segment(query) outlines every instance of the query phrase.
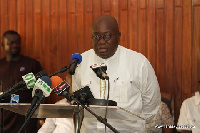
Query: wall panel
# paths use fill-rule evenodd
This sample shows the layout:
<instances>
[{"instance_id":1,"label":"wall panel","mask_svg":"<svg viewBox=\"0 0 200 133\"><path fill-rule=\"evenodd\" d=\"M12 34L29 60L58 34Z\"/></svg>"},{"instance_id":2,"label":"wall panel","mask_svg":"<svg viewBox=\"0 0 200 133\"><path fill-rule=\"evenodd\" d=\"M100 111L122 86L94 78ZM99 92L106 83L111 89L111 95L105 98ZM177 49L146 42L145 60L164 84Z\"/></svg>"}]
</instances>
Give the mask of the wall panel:
<instances>
[{"instance_id":1,"label":"wall panel","mask_svg":"<svg viewBox=\"0 0 200 133\"><path fill-rule=\"evenodd\" d=\"M156 18L155 20L156 16L155 4L155 0L148 0L147 16L147 56L149 60L151 63L151 64L156 71Z\"/></svg>"},{"instance_id":2,"label":"wall panel","mask_svg":"<svg viewBox=\"0 0 200 133\"><path fill-rule=\"evenodd\" d=\"M156 66L157 70L156 72L161 91L165 91L166 90L165 85L165 68L166 70L165 65L166 56L165 58L166 53L165 48L165 28L164 24L165 26L164 19L165 21L164 16L164 10L162 9L156 9L156 23L157 27L155 28L157 28L156 33L157 51L157 55Z\"/></svg>"},{"instance_id":3,"label":"wall panel","mask_svg":"<svg viewBox=\"0 0 200 133\"><path fill-rule=\"evenodd\" d=\"M18 0L17 3L17 22L18 20L17 25L17 29L22 38L22 47L21 52L24 53L25 53L25 49L23 48L27 47L25 45L25 39L26 41L25 36L25 25L26 23L25 18L26 14L25 9L25 0Z\"/></svg>"},{"instance_id":4,"label":"wall panel","mask_svg":"<svg viewBox=\"0 0 200 133\"><path fill-rule=\"evenodd\" d=\"M127 0L120 0L119 13L120 13L119 18L119 26L121 33L125 33L126 34L121 34L120 44L128 48L129 48L128 39L128 35L127 37L128 33L128 16L127 18L128 14L128 11Z\"/></svg>"},{"instance_id":5,"label":"wall panel","mask_svg":"<svg viewBox=\"0 0 200 133\"><path fill-rule=\"evenodd\" d=\"M1 25L0 29L2 34L5 30L9 29L8 28L8 10L7 12L8 5L7 0L2 0L0 1L1 5L0 3L1 8L0 9L1 13L0 14L1 14L0 19L1 17L0 22L0 27ZM5 55L3 51L3 49L1 46L1 57L3 57Z\"/></svg>"},{"instance_id":6,"label":"wall panel","mask_svg":"<svg viewBox=\"0 0 200 133\"><path fill-rule=\"evenodd\" d=\"M34 33L33 35L34 31L33 26L34 25L33 10L33 0L26 0L25 5L26 9L25 13L26 12L25 22L26 20L25 29L26 27L25 32L26 30L25 35L24 37L26 38L25 45L26 43L24 54L26 55L30 55L28 56L33 57L34 53L33 54L33 49L34 45L33 47ZM11 21L10 23L12 23Z\"/></svg>"},{"instance_id":7,"label":"wall panel","mask_svg":"<svg viewBox=\"0 0 200 133\"><path fill-rule=\"evenodd\" d=\"M200 90L200 84L199 86L200 82L200 5L195 7L194 8L194 13L193 22L194 20L193 27L193 37L192 54L192 67L193 65L192 74L192 90L190 91L194 92Z\"/></svg>"},{"instance_id":8,"label":"wall panel","mask_svg":"<svg viewBox=\"0 0 200 133\"><path fill-rule=\"evenodd\" d=\"M183 92L187 94L191 93L191 61L191 47L193 46L188 44L192 44L192 7L191 3L192 4L191 0L184 0L183 3L183 44L182 42L183 50L183 60L182 69L183 73L182 78L183 82L181 83L183 84L182 86Z\"/></svg>"},{"instance_id":9,"label":"wall panel","mask_svg":"<svg viewBox=\"0 0 200 133\"><path fill-rule=\"evenodd\" d=\"M13 15L8 15L9 29L17 30L17 1L15 0L8 0L8 7L7 11L8 9L8 14L12 14Z\"/></svg>"},{"instance_id":10,"label":"wall panel","mask_svg":"<svg viewBox=\"0 0 200 133\"><path fill-rule=\"evenodd\" d=\"M182 49L183 51L182 42L183 31L182 12L182 8L180 7L176 7L174 10L174 45L175 43L174 48L174 69L175 74L174 81L175 79L174 86L174 95L177 97L174 97L174 101L176 106L175 105L175 110L174 114L177 116L179 115L179 110L181 106L182 102ZM176 117L175 120L176 122L178 118Z\"/></svg>"},{"instance_id":11,"label":"wall panel","mask_svg":"<svg viewBox=\"0 0 200 133\"><path fill-rule=\"evenodd\" d=\"M134 49L132 50L138 51L138 7L137 9L138 1L136 0L129 0L128 7L128 25L129 35L128 33L129 45L130 49Z\"/></svg>"},{"instance_id":12,"label":"wall panel","mask_svg":"<svg viewBox=\"0 0 200 133\"><path fill-rule=\"evenodd\" d=\"M166 66L165 73L166 80L165 81L165 91L168 92L173 92L174 88L174 82L173 84L174 78L174 68L173 70L174 64L173 60L174 54L174 40L173 36L174 38L173 32L174 34L173 25L174 20L173 13L174 15L173 6L173 0L168 0L166 1L165 2L165 22L166 30L165 37L166 35L165 42L165 49L166 53L165 58L166 63L165 66Z\"/></svg>"}]
</instances>

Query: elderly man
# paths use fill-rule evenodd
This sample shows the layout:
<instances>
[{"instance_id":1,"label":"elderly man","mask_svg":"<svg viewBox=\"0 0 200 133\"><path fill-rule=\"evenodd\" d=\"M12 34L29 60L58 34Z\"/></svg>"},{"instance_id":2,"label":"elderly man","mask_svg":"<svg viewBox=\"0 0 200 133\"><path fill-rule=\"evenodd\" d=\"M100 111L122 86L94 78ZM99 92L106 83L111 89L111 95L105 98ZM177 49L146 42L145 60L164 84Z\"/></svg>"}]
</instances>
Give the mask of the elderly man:
<instances>
[{"instance_id":1,"label":"elderly man","mask_svg":"<svg viewBox=\"0 0 200 133\"><path fill-rule=\"evenodd\" d=\"M87 51L82 54L82 62L77 68L75 74L72 78L72 86L73 91L77 90L84 86L89 85L92 93L96 99L101 99L99 90L100 86L100 81L93 71L90 66L94 64L105 64L107 67L107 74L110 79L110 94L109 99L117 102L117 105L133 113L143 115L148 123L157 112L159 108L160 102L160 90L156 75L149 61L141 54L126 48L120 45L120 38L121 34L119 30L118 24L115 18L107 15L103 15L94 20L92 27L92 40L93 48ZM107 90L105 94L107 96Z\"/></svg>"}]
</instances>

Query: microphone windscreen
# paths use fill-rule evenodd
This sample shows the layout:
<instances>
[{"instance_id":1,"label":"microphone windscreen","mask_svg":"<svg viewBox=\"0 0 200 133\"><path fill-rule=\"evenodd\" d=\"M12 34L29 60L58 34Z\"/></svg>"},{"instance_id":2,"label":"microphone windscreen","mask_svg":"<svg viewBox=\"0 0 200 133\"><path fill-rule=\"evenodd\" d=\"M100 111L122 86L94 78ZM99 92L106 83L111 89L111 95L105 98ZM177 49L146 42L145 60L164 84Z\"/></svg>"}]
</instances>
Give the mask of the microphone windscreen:
<instances>
[{"instance_id":1,"label":"microphone windscreen","mask_svg":"<svg viewBox=\"0 0 200 133\"><path fill-rule=\"evenodd\" d=\"M51 88L54 88L58 85L63 81L62 78L61 78L58 76L53 76L51 77L52 85L51 83Z\"/></svg>"},{"instance_id":2,"label":"microphone windscreen","mask_svg":"<svg viewBox=\"0 0 200 133\"><path fill-rule=\"evenodd\" d=\"M76 53L71 56L71 61L74 59L78 59L78 63L79 65L82 61L82 56L80 54Z\"/></svg>"},{"instance_id":3,"label":"microphone windscreen","mask_svg":"<svg viewBox=\"0 0 200 133\"><path fill-rule=\"evenodd\" d=\"M52 83L51 79L47 76L42 76L40 79L44 81L49 87L50 85L51 87Z\"/></svg>"}]
</instances>

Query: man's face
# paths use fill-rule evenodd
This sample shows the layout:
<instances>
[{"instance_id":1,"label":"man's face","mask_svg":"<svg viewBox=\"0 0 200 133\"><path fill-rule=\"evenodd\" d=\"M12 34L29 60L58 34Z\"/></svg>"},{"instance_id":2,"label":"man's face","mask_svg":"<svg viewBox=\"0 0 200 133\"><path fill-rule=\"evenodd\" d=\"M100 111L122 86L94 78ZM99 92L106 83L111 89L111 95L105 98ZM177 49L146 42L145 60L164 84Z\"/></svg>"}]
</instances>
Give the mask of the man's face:
<instances>
[{"instance_id":1,"label":"man's face","mask_svg":"<svg viewBox=\"0 0 200 133\"><path fill-rule=\"evenodd\" d=\"M114 55L117 49L119 43L120 37L120 32L119 34L118 29L116 29L112 26L113 27L109 26L109 24L105 21L103 21L99 23L94 25L92 29L92 40L93 48L96 54L100 57L104 59L106 59Z\"/></svg>"},{"instance_id":2,"label":"man's face","mask_svg":"<svg viewBox=\"0 0 200 133\"><path fill-rule=\"evenodd\" d=\"M7 34L9 35L5 35L7 36L3 38L3 43L4 41L3 45L4 43L3 47L4 45L4 49L6 53L11 54L11 56L16 56L20 54L21 45L21 41L19 36L14 34Z\"/></svg>"}]
</instances>

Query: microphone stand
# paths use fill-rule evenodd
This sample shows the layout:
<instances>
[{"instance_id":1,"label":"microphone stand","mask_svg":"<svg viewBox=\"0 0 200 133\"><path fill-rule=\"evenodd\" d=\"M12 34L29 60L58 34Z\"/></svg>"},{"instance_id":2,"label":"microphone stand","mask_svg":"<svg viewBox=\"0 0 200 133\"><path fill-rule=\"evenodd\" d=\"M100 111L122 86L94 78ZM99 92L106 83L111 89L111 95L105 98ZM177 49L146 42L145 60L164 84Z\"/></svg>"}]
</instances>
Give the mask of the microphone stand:
<instances>
[{"instance_id":1,"label":"microphone stand","mask_svg":"<svg viewBox=\"0 0 200 133\"><path fill-rule=\"evenodd\" d=\"M80 133L80 131L82 123L84 116L84 112L82 108L81 109L78 102L77 105L74 109L74 113L73 116L75 128L74 133Z\"/></svg>"},{"instance_id":2,"label":"microphone stand","mask_svg":"<svg viewBox=\"0 0 200 133\"><path fill-rule=\"evenodd\" d=\"M58 71L47 76L51 77L57 75L58 73L62 73L66 71L70 68L70 66L66 66L62 68Z\"/></svg>"},{"instance_id":3,"label":"microphone stand","mask_svg":"<svg viewBox=\"0 0 200 133\"><path fill-rule=\"evenodd\" d=\"M115 133L119 133L119 131L118 131L108 123L106 119L104 119L100 116L99 116L96 114L86 106L84 105L75 98L71 98L74 100L75 103L76 101L77 105L78 106L80 105L85 109L91 114L96 117L98 121L102 123L109 128ZM75 130L80 132L76 132L79 133L81 132L79 131L80 129L79 130L80 126L82 125L79 125L83 122L80 123L80 116L78 119L78 128L79 129ZM78 108L79 110L78 111L80 112L80 108L78 107Z\"/></svg>"},{"instance_id":4,"label":"microphone stand","mask_svg":"<svg viewBox=\"0 0 200 133\"><path fill-rule=\"evenodd\" d=\"M4 111L3 108L0 108L1 110L1 132L0 133L3 133L4 131L4 113L3 115Z\"/></svg>"},{"instance_id":5,"label":"microphone stand","mask_svg":"<svg viewBox=\"0 0 200 133\"><path fill-rule=\"evenodd\" d=\"M21 130L22 132L28 123L33 114L39 106L41 102L42 104L43 100L44 102L45 96L42 96L42 97L38 99L37 103L33 108L29 114L26 114L25 119L25 121L18 132L19 133L21 133Z\"/></svg>"},{"instance_id":6,"label":"microphone stand","mask_svg":"<svg viewBox=\"0 0 200 133\"><path fill-rule=\"evenodd\" d=\"M10 88L4 91L3 94L0 95L0 100L8 95L12 93L14 93L22 91L26 89L26 87L23 87L19 85L20 86L16 89L11 91L12 92L7 93Z\"/></svg>"}]
</instances>

